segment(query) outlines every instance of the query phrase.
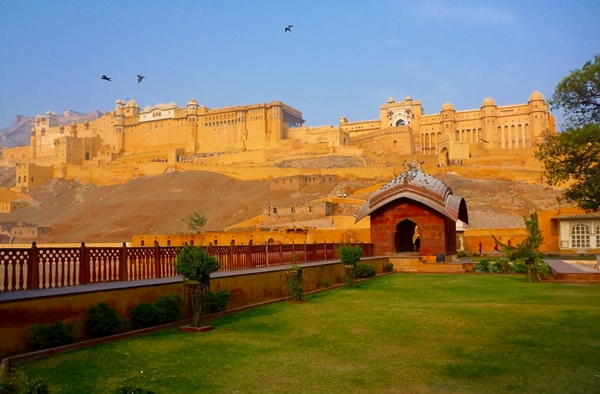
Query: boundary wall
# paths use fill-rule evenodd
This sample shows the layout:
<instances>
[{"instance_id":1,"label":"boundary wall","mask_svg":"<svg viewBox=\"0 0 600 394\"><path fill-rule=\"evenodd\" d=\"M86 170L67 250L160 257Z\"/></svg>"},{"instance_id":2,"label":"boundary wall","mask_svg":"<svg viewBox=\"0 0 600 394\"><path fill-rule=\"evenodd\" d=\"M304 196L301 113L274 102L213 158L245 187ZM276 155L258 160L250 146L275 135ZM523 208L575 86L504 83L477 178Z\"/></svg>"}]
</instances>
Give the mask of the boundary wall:
<instances>
[{"instance_id":1,"label":"boundary wall","mask_svg":"<svg viewBox=\"0 0 600 394\"><path fill-rule=\"evenodd\" d=\"M0 339L0 357L31 351L27 338L30 327L35 324L51 324L60 319L68 323L74 323L76 336L83 339L86 335L84 325L88 308L100 302L106 302L118 311L120 316L128 317L132 308L140 302L153 303L159 295L174 292L183 296L184 289L180 277L172 277L131 282L120 282L98 283L73 287L0 293ZM254 269L214 273L211 280L211 291L227 290L232 296L227 309L242 307L270 300L288 297L286 270L289 266L273 266ZM338 259L326 261L300 264L303 269L304 291L308 292L321 288L321 279L328 278L333 285L344 283L345 269ZM382 273L388 257L361 258L361 262L375 267L377 273Z\"/></svg>"}]
</instances>

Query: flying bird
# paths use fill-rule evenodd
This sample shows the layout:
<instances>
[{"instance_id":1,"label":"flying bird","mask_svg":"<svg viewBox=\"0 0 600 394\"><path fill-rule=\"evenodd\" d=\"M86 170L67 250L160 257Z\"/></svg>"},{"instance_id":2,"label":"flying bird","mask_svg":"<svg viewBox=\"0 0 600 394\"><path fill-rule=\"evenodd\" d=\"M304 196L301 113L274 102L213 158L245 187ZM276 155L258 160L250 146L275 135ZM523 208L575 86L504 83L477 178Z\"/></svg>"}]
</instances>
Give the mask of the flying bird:
<instances>
[{"instance_id":1,"label":"flying bird","mask_svg":"<svg viewBox=\"0 0 600 394\"><path fill-rule=\"evenodd\" d=\"M283 30L286 32L291 32L291 27L292 29L293 25L289 25Z\"/></svg>"},{"instance_id":2,"label":"flying bird","mask_svg":"<svg viewBox=\"0 0 600 394\"><path fill-rule=\"evenodd\" d=\"M481 137L481 141L485 143L489 143L490 142L486 140L482 138Z\"/></svg>"},{"instance_id":3,"label":"flying bird","mask_svg":"<svg viewBox=\"0 0 600 394\"><path fill-rule=\"evenodd\" d=\"M101 78L101 80L111 81L111 78L107 77L106 75L102 75Z\"/></svg>"},{"instance_id":4,"label":"flying bird","mask_svg":"<svg viewBox=\"0 0 600 394\"><path fill-rule=\"evenodd\" d=\"M138 84L146 77L139 75L137 75L137 78Z\"/></svg>"}]
</instances>

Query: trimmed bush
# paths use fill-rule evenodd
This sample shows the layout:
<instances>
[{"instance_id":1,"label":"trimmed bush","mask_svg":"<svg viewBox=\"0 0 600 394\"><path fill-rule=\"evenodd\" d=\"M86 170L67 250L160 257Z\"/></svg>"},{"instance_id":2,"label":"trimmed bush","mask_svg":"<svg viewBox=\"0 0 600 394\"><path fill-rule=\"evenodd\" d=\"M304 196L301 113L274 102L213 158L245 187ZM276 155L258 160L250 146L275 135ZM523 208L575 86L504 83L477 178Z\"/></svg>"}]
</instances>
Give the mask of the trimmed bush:
<instances>
[{"instance_id":1,"label":"trimmed bush","mask_svg":"<svg viewBox=\"0 0 600 394\"><path fill-rule=\"evenodd\" d=\"M458 251L457 254L458 259L459 258L466 257L469 255L464 251Z\"/></svg>"},{"instance_id":2,"label":"trimmed bush","mask_svg":"<svg viewBox=\"0 0 600 394\"><path fill-rule=\"evenodd\" d=\"M535 262L534 267L535 272L539 275L544 279L548 279L551 275L551 271L549 266L542 260L538 258Z\"/></svg>"},{"instance_id":3,"label":"trimmed bush","mask_svg":"<svg viewBox=\"0 0 600 394\"><path fill-rule=\"evenodd\" d=\"M153 305L147 303L141 302L134 307L131 312L131 319L133 324L141 328L146 328L162 324L165 318L165 314L162 310L158 308Z\"/></svg>"},{"instance_id":4,"label":"trimmed bush","mask_svg":"<svg viewBox=\"0 0 600 394\"><path fill-rule=\"evenodd\" d=\"M353 265L355 266L362 256L363 252L362 248L359 246L354 246L346 244L343 244L338 247L339 252L339 256L342 263L346 265Z\"/></svg>"},{"instance_id":5,"label":"trimmed bush","mask_svg":"<svg viewBox=\"0 0 600 394\"><path fill-rule=\"evenodd\" d=\"M165 294L158 297L154 304L158 308L163 311L164 315L164 323L168 323L177 321L181 316L183 312L181 306L183 300L181 296L177 293L168 293L170 294Z\"/></svg>"},{"instance_id":6,"label":"trimmed bush","mask_svg":"<svg viewBox=\"0 0 600 394\"><path fill-rule=\"evenodd\" d=\"M217 292L211 292L210 295L211 298L210 311L212 313L224 310L231 298L231 294L225 290L221 290Z\"/></svg>"},{"instance_id":7,"label":"trimmed bush","mask_svg":"<svg viewBox=\"0 0 600 394\"><path fill-rule=\"evenodd\" d=\"M527 272L527 269L526 265L523 260L517 260L515 261L509 265L509 272L512 274L523 274Z\"/></svg>"},{"instance_id":8,"label":"trimmed bush","mask_svg":"<svg viewBox=\"0 0 600 394\"><path fill-rule=\"evenodd\" d=\"M74 340L74 332L72 324L64 324L60 319L52 325L45 325L37 324L32 327L29 332L28 337L29 342L37 349L44 349L62 346L72 343Z\"/></svg>"},{"instance_id":9,"label":"trimmed bush","mask_svg":"<svg viewBox=\"0 0 600 394\"><path fill-rule=\"evenodd\" d=\"M102 337L116 334L121 329L121 320L116 310L105 302L100 302L99 304L92 306L88 309L88 315L85 321L85 327L93 336Z\"/></svg>"},{"instance_id":10,"label":"trimmed bush","mask_svg":"<svg viewBox=\"0 0 600 394\"><path fill-rule=\"evenodd\" d=\"M476 273L486 273L490 272L490 260L486 258L484 258L473 264L473 272Z\"/></svg>"},{"instance_id":11,"label":"trimmed bush","mask_svg":"<svg viewBox=\"0 0 600 394\"><path fill-rule=\"evenodd\" d=\"M393 264L391 263L386 263L383 268L383 271L386 272L393 272L394 268Z\"/></svg>"},{"instance_id":12,"label":"trimmed bush","mask_svg":"<svg viewBox=\"0 0 600 394\"><path fill-rule=\"evenodd\" d=\"M356 277L359 278L367 278L372 277L376 275L376 271L374 267L372 265L362 264L358 264L357 263L355 273L356 271Z\"/></svg>"}]
</instances>

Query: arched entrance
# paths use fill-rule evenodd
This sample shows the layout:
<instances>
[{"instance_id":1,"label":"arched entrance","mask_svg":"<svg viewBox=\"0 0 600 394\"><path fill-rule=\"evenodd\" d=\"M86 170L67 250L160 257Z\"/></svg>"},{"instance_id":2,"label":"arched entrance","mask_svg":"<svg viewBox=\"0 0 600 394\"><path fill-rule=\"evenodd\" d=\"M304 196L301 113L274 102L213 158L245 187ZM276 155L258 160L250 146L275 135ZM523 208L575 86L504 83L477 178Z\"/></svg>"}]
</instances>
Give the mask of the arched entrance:
<instances>
[{"instance_id":1,"label":"arched entrance","mask_svg":"<svg viewBox=\"0 0 600 394\"><path fill-rule=\"evenodd\" d=\"M409 252L413 252L413 244L412 239L416 225L416 223L408 219L404 219L396 225L396 230L394 236L394 248L396 253Z\"/></svg>"},{"instance_id":2,"label":"arched entrance","mask_svg":"<svg viewBox=\"0 0 600 394\"><path fill-rule=\"evenodd\" d=\"M441 147L439 159L442 164L447 165L449 164L449 152L447 147L443 147L442 149Z\"/></svg>"}]
</instances>

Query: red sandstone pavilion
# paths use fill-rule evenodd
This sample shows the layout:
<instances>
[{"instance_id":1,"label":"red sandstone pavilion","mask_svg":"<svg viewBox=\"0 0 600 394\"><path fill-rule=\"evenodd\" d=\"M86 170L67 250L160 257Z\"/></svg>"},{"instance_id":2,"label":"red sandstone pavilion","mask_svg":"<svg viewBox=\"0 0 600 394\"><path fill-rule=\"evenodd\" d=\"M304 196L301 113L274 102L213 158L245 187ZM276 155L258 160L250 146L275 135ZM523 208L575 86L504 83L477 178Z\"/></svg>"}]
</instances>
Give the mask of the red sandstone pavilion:
<instances>
[{"instance_id":1,"label":"red sandstone pavilion","mask_svg":"<svg viewBox=\"0 0 600 394\"><path fill-rule=\"evenodd\" d=\"M461 197L454 195L452 189L443 182L412 167L385 184L364 203L357 214L356 223L370 214L371 230L371 241L374 245L374 251L376 255L381 255L411 252L418 252L422 254L453 254L457 253L456 242L456 223L458 219L468 225L468 214L465 200Z\"/></svg>"}]
</instances>

